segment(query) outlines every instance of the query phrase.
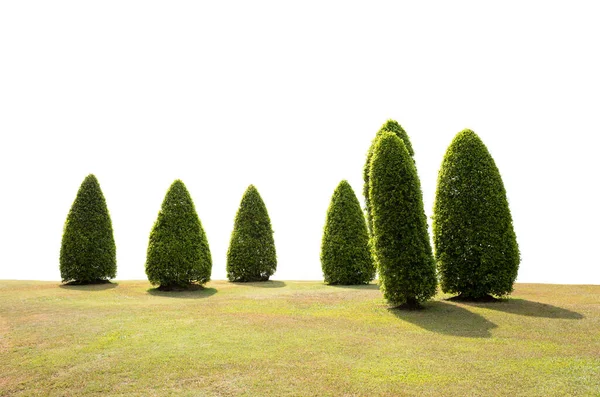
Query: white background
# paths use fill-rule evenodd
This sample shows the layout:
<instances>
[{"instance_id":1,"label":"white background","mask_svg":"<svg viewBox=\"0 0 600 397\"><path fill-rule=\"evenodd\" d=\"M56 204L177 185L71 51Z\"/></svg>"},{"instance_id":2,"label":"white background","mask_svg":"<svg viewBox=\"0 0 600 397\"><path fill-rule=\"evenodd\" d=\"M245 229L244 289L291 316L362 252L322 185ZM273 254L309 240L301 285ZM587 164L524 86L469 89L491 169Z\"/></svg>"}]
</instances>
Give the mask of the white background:
<instances>
[{"instance_id":1,"label":"white background","mask_svg":"<svg viewBox=\"0 0 600 397\"><path fill-rule=\"evenodd\" d=\"M251 183L257 186L270 212L279 260L275 279L322 279L319 256L322 229L331 194L340 180L347 178L362 201L362 169L371 138L388 117L398 120L410 136L415 152L427 213L430 217L438 169L445 151L456 132L471 127L486 143L504 178L522 256L518 282L600 283L598 185L600 170L596 143L600 130L600 31L598 2L437 2L217 1L18 1L0 2L0 279L60 279L58 261L63 223L81 182L89 172L98 176L110 211L117 245L118 279L145 279L144 266L148 235L169 185L178 177L187 185L209 239L213 260L213 279L225 279L225 256L235 214L244 190Z\"/></svg>"}]
</instances>

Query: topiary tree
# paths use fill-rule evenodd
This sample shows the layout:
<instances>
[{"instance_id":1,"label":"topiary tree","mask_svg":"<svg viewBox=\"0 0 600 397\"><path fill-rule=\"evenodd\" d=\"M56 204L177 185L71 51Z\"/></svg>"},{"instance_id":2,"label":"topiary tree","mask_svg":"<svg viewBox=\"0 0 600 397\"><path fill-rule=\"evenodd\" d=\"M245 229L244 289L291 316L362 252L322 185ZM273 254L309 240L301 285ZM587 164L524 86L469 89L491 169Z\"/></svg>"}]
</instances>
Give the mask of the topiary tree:
<instances>
[{"instance_id":1,"label":"topiary tree","mask_svg":"<svg viewBox=\"0 0 600 397\"><path fill-rule=\"evenodd\" d=\"M466 129L457 134L446 152L439 172L434 206L433 223L433 235L435 254L443 291L449 293L458 293L463 298L477 300L492 295L502 296L511 293L517 274L520 256L504 186L498 168L483 142L473 131Z\"/></svg>"},{"instance_id":2,"label":"topiary tree","mask_svg":"<svg viewBox=\"0 0 600 397\"><path fill-rule=\"evenodd\" d=\"M60 253L60 270L62 281L70 283L83 284L106 282L116 276L116 247L113 234L112 224L106 202L97 179L94 175L90 174L84 180L81 185L65 222Z\"/></svg>"},{"instance_id":3,"label":"topiary tree","mask_svg":"<svg viewBox=\"0 0 600 397\"><path fill-rule=\"evenodd\" d=\"M371 160L373 155L374 148L379 137L385 132L389 132L393 133L403 141L411 157L415 155L409 138L407 134L397 121L390 119L389 118L381 127L374 138L368 151L365 165L363 169L363 177L364 181L363 190L363 194L365 198L365 209L367 217L367 222L369 233L372 233L372 214L369 193L369 184Z\"/></svg>"},{"instance_id":4,"label":"topiary tree","mask_svg":"<svg viewBox=\"0 0 600 397\"><path fill-rule=\"evenodd\" d=\"M427 220L424 211L420 184L415 165L403 141L391 132L384 132L376 142L371 162L369 184L369 193L372 205L373 223L373 246L377 257L380 285L387 300L391 303L413 307L435 295L437 284L436 271L427 228Z\"/></svg>"},{"instance_id":5,"label":"topiary tree","mask_svg":"<svg viewBox=\"0 0 600 397\"><path fill-rule=\"evenodd\" d=\"M265 205L258 191L254 186L250 185L245 192L235 218L234 226L227 255L227 276L230 281L241 282L266 281L275 272L277 263L273 232L269 216Z\"/></svg>"},{"instance_id":6,"label":"topiary tree","mask_svg":"<svg viewBox=\"0 0 600 397\"><path fill-rule=\"evenodd\" d=\"M187 288L194 283L202 285L210 280L212 265L211 255L207 239L190 194L181 180L175 180L167 192L156 220L150 234L145 267L148 280L154 285L159 285L161 290L167 290Z\"/></svg>"},{"instance_id":7,"label":"topiary tree","mask_svg":"<svg viewBox=\"0 0 600 397\"><path fill-rule=\"evenodd\" d=\"M327 213L321 248L321 262L325 283L349 285L360 284L368 284L375 276L375 267L369 249L369 238L365 219L358 200L348 181L344 180L339 183L333 194Z\"/></svg>"}]
</instances>

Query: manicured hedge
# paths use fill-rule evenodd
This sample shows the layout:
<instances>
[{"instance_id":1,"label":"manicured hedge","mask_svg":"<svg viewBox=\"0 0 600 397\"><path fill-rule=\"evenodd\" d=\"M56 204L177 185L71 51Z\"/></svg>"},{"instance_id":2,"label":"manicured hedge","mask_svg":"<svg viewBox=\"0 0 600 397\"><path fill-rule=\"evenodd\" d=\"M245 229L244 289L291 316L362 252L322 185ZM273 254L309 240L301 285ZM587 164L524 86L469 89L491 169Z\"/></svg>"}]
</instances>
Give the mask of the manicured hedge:
<instances>
[{"instance_id":1,"label":"manicured hedge","mask_svg":"<svg viewBox=\"0 0 600 397\"><path fill-rule=\"evenodd\" d=\"M490 294L500 296L510 293L517 275L520 256L504 186L499 170L483 142L473 131L467 129L458 133L448 148L440 168L434 207L433 224L433 234L436 260L441 278L441 287L444 292L460 294L463 298L478 299Z\"/></svg>"},{"instance_id":2,"label":"manicured hedge","mask_svg":"<svg viewBox=\"0 0 600 397\"><path fill-rule=\"evenodd\" d=\"M185 288L194 283L202 285L210 280L212 265L211 255L207 239L190 194L181 180L176 180L170 187L165 197L156 221L150 233L146 264L146 273L150 282L155 285L159 285L162 289Z\"/></svg>"},{"instance_id":3,"label":"manicured hedge","mask_svg":"<svg viewBox=\"0 0 600 397\"><path fill-rule=\"evenodd\" d=\"M372 142L367 154L367 158L363 170L363 177L364 181L363 190L363 194L365 198L365 207L369 232L372 232L372 216L371 203L369 195L369 183L371 162L375 145L380 136L385 132L391 132L400 138L404 143L411 157L415 155L409 138L406 132L396 120L389 119L381 126Z\"/></svg>"},{"instance_id":4,"label":"manicured hedge","mask_svg":"<svg viewBox=\"0 0 600 397\"><path fill-rule=\"evenodd\" d=\"M245 192L235 218L233 230L227 255L227 276L230 281L241 282L266 281L274 274L277 264L276 252L271 224L267 209L258 191L254 186L250 185Z\"/></svg>"},{"instance_id":5,"label":"manicured hedge","mask_svg":"<svg viewBox=\"0 0 600 397\"><path fill-rule=\"evenodd\" d=\"M116 277L116 247L113 234L112 224L106 202L97 179L94 175L90 174L84 180L81 185L65 222L60 253L60 274L63 282L86 284L100 282Z\"/></svg>"},{"instance_id":6,"label":"manicured hedge","mask_svg":"<svg viewBox=\"0 0 600 397\"><path fill-rule=\"evenodd\" d=\"M393 304L415 306L435 295L437 284L436 271L427 228L427 220L424 210L420 183L414 162L402 139L389 132L383 132L376 142L371 160L369 184L369 194L371 199L373 222L373 245L377 258L380 285L386 299Z\"/></svg>"},{"instance_id":7,"label":"manicured hedge","mask_svg":"<svg viewBox=\"0 0 600 397\"><path fill-rule=\"evenodd\" d=\"M348 181L344 180L339 183L333 194L327 213L321 248L321 262L325 283L349 285L358 284L366 284L375 278L375 269L369 248L369 237L365 220L360 204Z\"/></svg>"}]
</instances>

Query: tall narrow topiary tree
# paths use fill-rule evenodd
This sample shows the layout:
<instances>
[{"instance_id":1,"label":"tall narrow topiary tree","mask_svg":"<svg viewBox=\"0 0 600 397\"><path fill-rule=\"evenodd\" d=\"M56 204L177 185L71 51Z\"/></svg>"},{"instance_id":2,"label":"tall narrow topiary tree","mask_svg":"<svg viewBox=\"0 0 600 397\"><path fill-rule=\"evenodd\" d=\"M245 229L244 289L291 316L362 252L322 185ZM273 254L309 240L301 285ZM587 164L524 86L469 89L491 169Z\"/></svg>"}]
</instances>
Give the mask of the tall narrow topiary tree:
<instances>
[{"instance_id":1,"label":"tall narrow topiary tree","mask_svg":"<svg viewBox=\"0 0 600 397\"><path fill-rule=\"evenodd\" d=\"M439 172L433 218L433 235L436 261L441 279L442 291L449 293L458 293L462 298L475 300L485 298L490 294L500 296L508 294L512 291L517 274L520 256L504 186L498 168L483 142L473 131L466 129L457 134L447 150Z\"/></svg>"},{"instance_id":2,"label":"tall narrow topiary tree","mask_svg":"<svg viewBox=\"0 0 600 397\"><path fill-rule=\"evenodd\" d=\"M266 281L275 273L277 263L273 232L269 216L265 205L258 191L254 186L250 185L245 192L235 218L234 226L227 255L227 276L230 281L241 282Z\"/></svg>"},{"instance_id":3,"label":"tall narrow topiary tree","mask_svg":"<svg viewBox=\"0 0 600 397\"><path fill-rule=\"evenodd\" d=\"M374 138L368 151L365 165L363 169L363 177L364 181L363 190L363 194L365 198L365 209L367 217L367 223L370 234L372 231L372 216L371 203L369 195L369 184L371 161L373 154L374 148L380 136L385 132L391 132L400 138L404 143L411 157L415 155L409 138L407 134L397 121L390 119L389 118L381 127Z\"/></svg>"},{"instance_id":4,"label":"tall narrow topiary tree","mask_svg":"<svg viewBox=\"0 0 600 397\"><path fill-rule=\"evenodd\" d=\"M436 292L437 282L435 264L432 253L427 227L427 220L424 211L420 183L414 163L403 141L392 133L384 132L376 142L371 162L369 184L373 218L373 245L377 258L380 284L386 299L391 303L412 307L434 296Z\"/></svg>"},{"instance_id":5,"label":"tall narrow topiary tree","mask_svg":"<svg viewBox=\"0 0 600 397\"><path fill-rule=\"evenodd\" d=\"M83 181L65 222L60 253L60 269L62 281L71 283L86 284L104 282L116 276L116 249L111 221L106 202L97 179L94 175L90 174Z\"/></svg>"},{"instance_id":6,"label":"tall narrow topiary tree","mask_svg":"<svg viewBox=\"0 0 600 397\"><path fill-rule=\"evenodd\" d=\"M333 194L327 213L321 248L321 262L325 283L332 284L352 285L357 284L368 284L375 276L375 269L369 248L369 238L365 219L358 200L348 181L344 180L339 183Z\"/></svg>"},{"instance_id":7,"label":"tall narrow topiary tree","mask_svg":"<svg viewBox=\"0 0 600 397\"><path fill-rule=\"evenodd\" d=\"M161 289L166 290L186 288L195 283L202 285L210 280L212 265L211 255L207 239L190 194L181 180L175 180L166 194L156 221L150 233L146 264L146 273L150 282Z\"/></svg>"}]
</instances>

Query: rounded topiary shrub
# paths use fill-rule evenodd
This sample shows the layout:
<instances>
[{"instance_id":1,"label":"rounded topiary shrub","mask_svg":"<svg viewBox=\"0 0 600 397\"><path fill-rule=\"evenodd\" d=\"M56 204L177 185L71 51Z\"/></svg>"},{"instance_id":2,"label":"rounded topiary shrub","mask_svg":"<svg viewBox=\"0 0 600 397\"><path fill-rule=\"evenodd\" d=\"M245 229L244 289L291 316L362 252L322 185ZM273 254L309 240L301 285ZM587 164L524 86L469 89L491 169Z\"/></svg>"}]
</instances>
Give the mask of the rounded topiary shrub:
<instances>
[{"instance_id":1,"label":"rounded topiary shrub","mask_svg":"<svg viewBox=\"0 0 600 397\"><path fill-rule=\"evenodd\" d=\"M433 237L437 264L440 276L441 287L444 292L460 294L464 299L479 299L491 295L501 296L511 293L517 274L520 256L504 186L498 168L483 142L473 131L467 129L458 133L448 148L439 171L433 218Z\"/></svg>"},{"instance_id":2,"label":"rounded topiary shrub","mask_svg":"<svg viewBox=\"0 0 600 397\"><path fill-rule=\"evenodd\" d=\"M116 276L116 247L113 234L112 224L106 202L97 179L94 175L90 174L84 180L81 185L65 222L60 253L60 274L63 282L82 284L104 282Z\"/></svg>"},{"instance_id":3,"label":"rounded topiary shrub","mask_svg":"<svg viewBox=\"0 0 600 397\"><path fill-rule=\"evenodd\" d=\"M235 218L234 226L227 255L227 276L230 281L241 282L266 281L275 273L277 263L273 232L269 216L265 205L258 191L254 186L250 185L245 192Z\"/></svg>"},{"instance_id":4,"label":"rounded topiary shrub","mask_svg":"<svg viewBox=\"0 0 600 397\"><path fill-rule=\"evenodd\" d=\"M190 194L181 180L176 180L170 187L165 197L160 211L150 234L145 267L148 280L154 285L158 285L164 290L186 288L195 283L202 285L210 280L212 265L211 255L207 239Z\"/></svg>"},{"instance_id":5,"label":"rounded topiary shrub","mask_svg":"<svg viewBox=\"0 0 600 397\"><path fill-rule=\"evenodd\" d=\"M427 220L424 210L420 183L414 163L403 141L392 133L384 132L377 141L372 156L369 180L373 219L373 247L376 253L380 285L387 300L393 304L413 306L436 295L437 283L436 271L427 228Z\"/></svg>"},{"instance_id":6,"label":"rounded topiary shrub","mask_svg":"<svg viewBox=\"0 0 600 397\"><path fill-rule=\"evenodd\" d=\"M363 190L363 194L365 198L365 208L369 232L372 232L372 217L371 204L369 194L369 184L371 161L373 154L374 148L379 137L385 132L391 132L400 138L404 143L411 157L415 155L409 138L406 132L396 120L388 119L381 127L376 134L367 153L367 157L363 171L363 177L364 181Z\"/></svg>"},{"instance_id":7,"label":"rounded topiary shrub","mask_svg":"<svg viewBox=\"0 0 600 397\"><path fill-rule=\"evenodd\" d=\"M325 283L347 285L366 284L375 278L375 269L369 248L369 238L365 219L358 200L348 181L344 180L339 183L333 194L327 213L321 248L321 262Z\"/></svg>"}]
</instances>

